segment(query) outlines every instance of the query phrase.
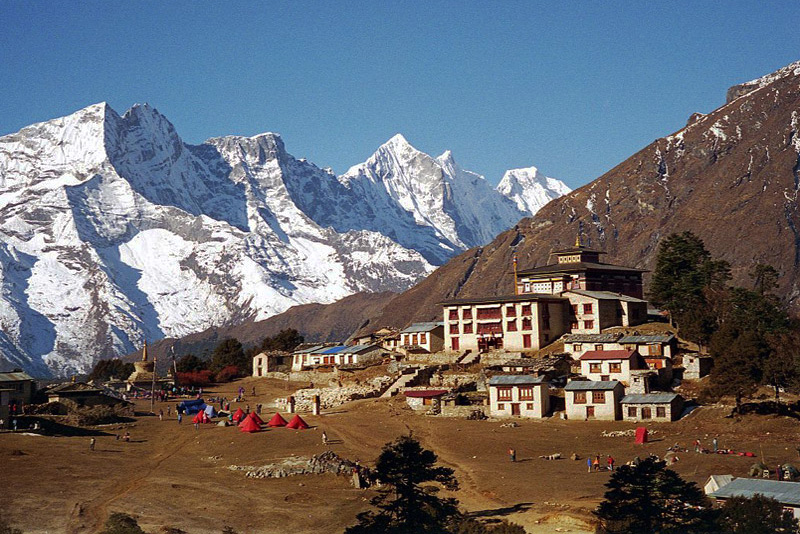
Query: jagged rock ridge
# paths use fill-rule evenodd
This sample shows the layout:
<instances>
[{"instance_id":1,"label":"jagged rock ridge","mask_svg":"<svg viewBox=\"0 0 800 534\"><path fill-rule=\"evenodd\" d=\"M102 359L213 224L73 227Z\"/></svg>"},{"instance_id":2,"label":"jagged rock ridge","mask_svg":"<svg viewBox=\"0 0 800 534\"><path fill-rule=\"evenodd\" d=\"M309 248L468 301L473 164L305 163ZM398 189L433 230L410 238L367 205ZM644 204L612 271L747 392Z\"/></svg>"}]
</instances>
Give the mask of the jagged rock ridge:
<instances>
[{"instance_id":1,"label":"jagged rock ridge","mask_svg":"<svg viewBox=\"0 0 800 534\"><path fill-rule=\"evenodd\" d=\"M340 177L288 153L279 135L267 133L251 137L222 136L196 146L183 143L172 124L152 107L138 104L121 116L103 102L65 117L27 127L0 140L0 360L42 376L86 371L97 359L128 353L148 339L184 335L214 326L264 319L298 304L333 301L359 291L402 291L464 248L484 243L524 215L508 199L490 188L491 198L472 219L457 209L443 209L448 217L434 217L438 205L445 206L461 190L463 202L486 195L485 179L463 171L444 172L444 165L394 138L361 167L368 175L372 161L384 156L395 163L380 176L388 182L401 175L409 179L384 192L361 185L359 177Z\"/></svg>"}]
</instances>

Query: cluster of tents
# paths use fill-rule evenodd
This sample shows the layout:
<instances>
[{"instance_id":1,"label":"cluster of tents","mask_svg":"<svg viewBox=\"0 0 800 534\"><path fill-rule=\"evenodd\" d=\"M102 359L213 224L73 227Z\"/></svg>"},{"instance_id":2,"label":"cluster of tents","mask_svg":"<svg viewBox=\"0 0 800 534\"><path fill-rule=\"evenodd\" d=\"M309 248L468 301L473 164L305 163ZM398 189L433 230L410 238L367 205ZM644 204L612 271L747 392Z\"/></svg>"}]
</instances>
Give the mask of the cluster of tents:
<instances>
[{"instance_id":1,"label":"cluster of tents","mask_svg":"<svg viewBox=\"0 0 800 534\"><path fill-rule=\"evenodd\" d=\"M231 420L238 425L241 431L250 433L261 431L263 425L270 427L284 427L292 429L309 429L308 425L297 413L288 423L278 412L266 423L254 412L246 413L239 407L236 412L231 416ZM201 399L183 401L177 405L177 411L188 415L195 414L191 422L198 424L212 423L211 419L223 414L218 413L212 405L207 404ZM227 421L222 421L218 424L222 426L228 426Z\"/></svg>"},{"instance_id":2,"label":"cluster of tents","mask_svg":"<svg viewBox=\"0 0 800 534\"><path fill-rule=\"evenodd\" d=\"M292 429L309 429L308 425L297 413L288 423L278 412L266 423L254 412L247 414L240 408L232 415L233 421L238 424L241 431L250 433L257 432L262 430L262 425L269 427L284 427Z\"/></svg>"}]
</instances>

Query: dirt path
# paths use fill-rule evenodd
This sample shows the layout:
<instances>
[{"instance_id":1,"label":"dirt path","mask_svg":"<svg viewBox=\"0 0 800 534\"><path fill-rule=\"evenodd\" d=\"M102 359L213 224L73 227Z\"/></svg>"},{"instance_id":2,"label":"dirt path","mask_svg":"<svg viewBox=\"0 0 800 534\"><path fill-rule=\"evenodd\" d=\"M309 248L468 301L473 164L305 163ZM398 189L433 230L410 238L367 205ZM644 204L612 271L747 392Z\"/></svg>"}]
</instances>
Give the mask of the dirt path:
<instances>
[{"instance_id":1,"label":"dirt path","mask_svg":"<svg viewBox=\"0 0 800 534\"><path fill-rule=\"evenodd\" d=\"M192 434L186 434L178 439L160 440L159 447L166 447L151 455L135 470L137 474L129 478L122 484L113 483L110 488L102 493L103 497L99 500L85 501L79 503L71 516L66 528L67 534L79 534L83 532L98 532L102 530L104 524L108 517L111 504L148 483L148 479L161 468L162 464L181 450L192 438Z\"/></svg>"}]
</instances>

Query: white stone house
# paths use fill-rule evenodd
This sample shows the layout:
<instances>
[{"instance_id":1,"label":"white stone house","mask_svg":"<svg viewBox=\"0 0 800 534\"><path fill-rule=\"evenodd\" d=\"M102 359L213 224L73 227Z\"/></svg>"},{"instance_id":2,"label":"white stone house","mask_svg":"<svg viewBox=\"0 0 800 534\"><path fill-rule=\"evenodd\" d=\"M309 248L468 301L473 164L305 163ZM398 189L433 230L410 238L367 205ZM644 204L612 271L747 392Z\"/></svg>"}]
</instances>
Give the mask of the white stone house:
<instances>
[{"instance_id":1,"label":"white stone house","mask_svg":"<svg viewBox=\"0 0 800 534\"><path fill-rule=\"evenodd\" d=\"M267 353L263 352L253 356L252 367L252 376L257 377L262 377L267 375L267 373L276 371L280 368L286 370L284 367L288 365L294 358L286 353L276 352Z\"/></svg>"},{"instance_id":2,"label":"white stone house","mask_svg":"<svg viewBox=\"0 0 800 534\"><path fill-rule=\"evenodd\" d=\"M658 392L643 394L629 394L622 398L621 402L622 414L624 420L635 421L651 421L670 422L679 419L682 413L684 403L683 398L679 395L674 393Z\"/></svg>"},{"instance_id":3,"label":"white stone house","mask_svg":"<svg viewBox=\"0 0 800 534\"><path fill-rule=\"evenodd\" d=\"M442 351L444 347L444 326L442 322L425 322L423 323L414 323L400 332L400 342L399 346L403 348L408 352L416 352L433 353Z\"/></svg>"},{"instance_id":4,"label":"white stone house","mask_svg":"<svg viewBox=\"0 0 800 534\"><path fill-rule=\"evenodd\" d=\"M602 334L568 334L562 337L564 345L564 351L570 355L573 359L579 359L585 352L593 350L597 351L608 350L619 350L623 348L617 341L622 337L622 333L604 333Z\"/></svg>"},{"instance_id":5,"label":"white stone house","mask_svg":"<svg viewBox=\"0 0 800 534\"><path fill-rule=\"evenodd\" d=\"M566 299L553 295L528 295L453 300L442 303L444 310L444 345L446 351L462 352L468 349L477 352L498 350L515 351L535 351L557 339L567 331Z\"/></svg>"},{"instance_id":6,"label":"white stone house","mask_svg":"<svg viewBox=\"0 0 800 534\"><path fill-rule=\"evenodd\" d=\"M498 375L490 378L488 383L489 395L490 415L496 417L510 417L515 416L533 418L543 418L550 412L550 404L549 383L542 377L534 377L530 375Z\"/></svg>"},{"instance_id":7,"label":"white stone house","mask_svg":"<svg viewBox=\"0 0 800 534\"><path fill-rule=\"evenodd\" d=\"M571 309L570 320L570 332L575 333L592 333L599 334L604 329L615 326L632 326L647 322L647 301L618 293L603 291L571 290L561 294L569 300Z\"/></svg>"},{"instance_id":8,"label":"white stone house","mask_svg":"<svg viewBox=\"0 0 800 534\"><path fill-rule=\"evenodd\" d=\"M340 345L331 347L324 346L317 348L313 347L294 353L292 357L292 371L300 371L304 369L319 367L337 367L343 365L365 363L379 358L384 351L379 345L360 345L350 346Z\"/></svg>"},{"instance_id":9,"label":"white stone house","mask_svg":"<svg viewBox=\"0 0 800 534\"><path fill-rule=\"evenodd\" d=\"M695 353L690 354L684 354L682 357L682 365L684 369L682 378L686 379L698 379L708 375L713 365L713 358L709 356Z\"/></svg>"},{"instance_id":10,"label":"white stone house","mask_svg":"<svg viewBox=\"0 0 800 534\"><path fill-rule=\"evenodd\" d=\"M582 420L592 419L605 420L618 420L621 415L620 399L624 396L624 385L618 381L582 381L574 380L566 384L564 389L567 419Z\"/></svg>"},{"instance_id":11,"label":"white stone house","mask_svg":"<svg viewBox=\"0 0 800 534\"><path fill-rule=\"evenodd\" d=\"M621 337L618 341L622 348L629 350L636 350L645 358L651 357L655 358L673 358L677 349L677 338L672 334L655 334L651 335L628 335Z\"/></svg>"},{"instance_id":12,"label":"white stone house","mask_svg":"<svg viewBox=\"0 0 800 534\"><path fill-rule=\"evenodd\" d=\"M645 364L638 352L626 350L608 350L598 351L592 350L584 353L580 358L581 374L590 380L597 381L608 381L617 380L627 386L630 382L631 371L646 368Z\"/></svg>"}]
</instances>

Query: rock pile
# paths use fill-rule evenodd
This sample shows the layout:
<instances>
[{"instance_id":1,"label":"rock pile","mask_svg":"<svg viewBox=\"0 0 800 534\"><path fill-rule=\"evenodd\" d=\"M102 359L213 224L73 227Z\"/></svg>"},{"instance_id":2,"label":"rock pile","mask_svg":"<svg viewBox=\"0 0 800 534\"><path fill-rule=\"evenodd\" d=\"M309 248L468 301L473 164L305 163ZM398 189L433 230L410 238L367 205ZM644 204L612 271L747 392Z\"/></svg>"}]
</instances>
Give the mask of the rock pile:
<instances>
[{"instance_id":1,"label":"rock pile","mask_svg":"<svg viewBox=\"0 0 800 534\"><path fill-rule=\"evenodd\" d=\"M285 459L278 463L269 464L258 467L254 466L244 466L230 465L229 469L235 471L246 471L246 477L253 478L282 478L290 476L313 474L332 473L338 475L350 476L354 469L358 469L364 474L368 470L355 463L340 457L332 451L328 450L319 455L309 457L293 457Z\"/></svg>"}]
</instances>

